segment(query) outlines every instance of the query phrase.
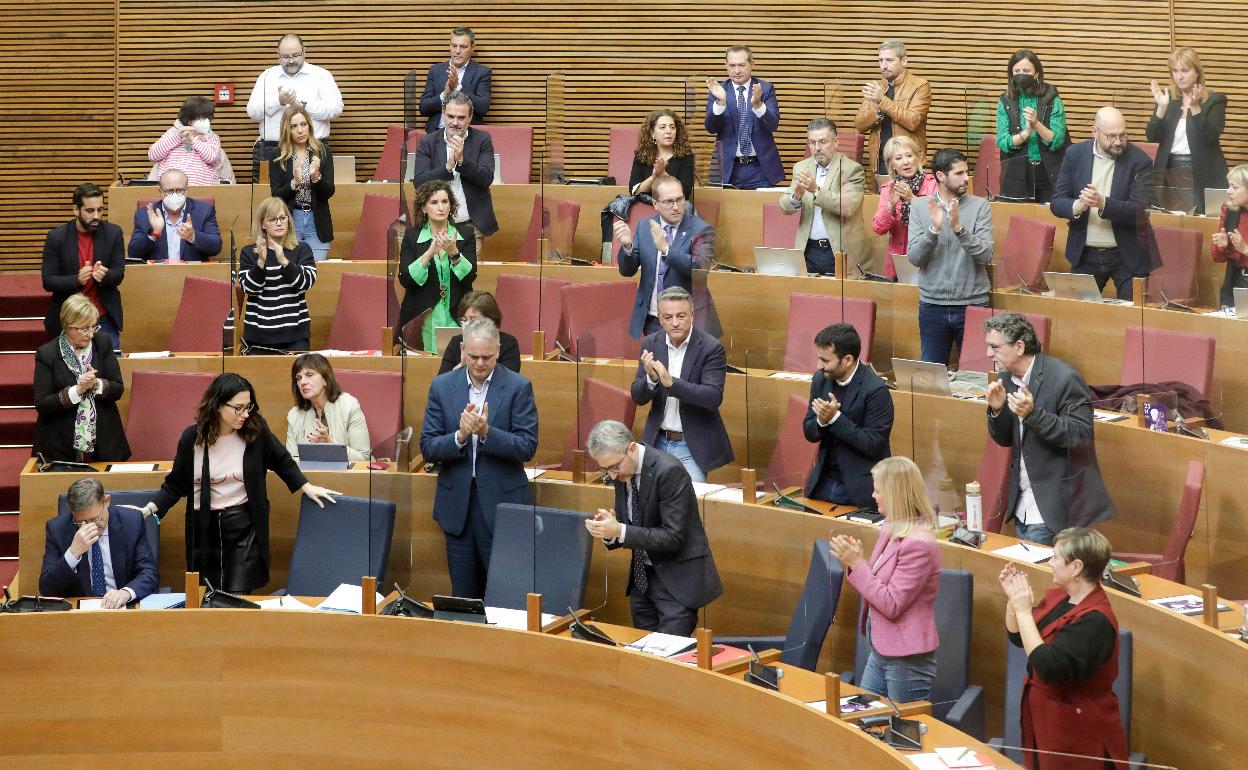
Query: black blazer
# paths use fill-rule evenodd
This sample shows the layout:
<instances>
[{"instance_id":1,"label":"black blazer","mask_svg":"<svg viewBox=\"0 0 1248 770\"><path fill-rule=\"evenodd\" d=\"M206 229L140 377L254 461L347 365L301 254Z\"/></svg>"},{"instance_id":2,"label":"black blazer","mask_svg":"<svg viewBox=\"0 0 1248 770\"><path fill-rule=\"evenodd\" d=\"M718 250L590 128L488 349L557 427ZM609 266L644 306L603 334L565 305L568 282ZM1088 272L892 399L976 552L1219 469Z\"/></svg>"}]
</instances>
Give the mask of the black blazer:
<instances>
[{"instance_id":1,"label":"black blazer","mask_svg":"<svg viewBox=\"0 0 1248 770\"><path fill-rule=\"evenodd\" d=\"M871 467L891 454L889 440L894 419L893 401L885 383L869 366L859 363L840 403L840 417L826 427L820 427L812 407L808 407L803 423L803 432L807 441L819 443L817 458L804 490L806 496L813 492L830 453L834 453L843 484L857 506L875 508ZM821 369L813 375L809 399L828 397L832 383Z\"/></svg>"},{"instance_id":2,"label":"black blazer","mask_svg":"<svg viewBox=\"0 0 1248 770\"><path fill-rule=\"evenodd\" d=\"M697 499L688 473L676 458L653 447L646 445L640 470L641 525L628 524L629 507L627 485L621 481L614 481L616 519L627 524L624 543L613 541L605 544L608 549L621 548L644 549L664 585L676 600L690 609L697 609L707 605L722 593L722 585L699 514ZM632 560L625 594L633 590Z\"/></svg>"},{"instance_id":3,"label":"black blazer","mask_svg":"<svg viewBox=\"0 0 1248 770\"><path fill-rule=\"evenodd\" d=\"M458 169L469 213L470 219L486 237L492 235L499 229L493 208L490 189L494 176L494 149L490 135L486 131L469 129L464 148L463 159ZM446 169L447 155L443 129L426 134L421 138L415 157L413 183L416 188L431 180L451 181L454 175ZM465 201L459 201L461 208Z\"/></svg>"},{"instance_id":4,"label":"black blazer","mask_svg":"<svg viewBox=\"0 0 1248 770\"><path fill-rule=\"evenodd\" d=\"M1104 217L1109 220L1122 258L1137 277L1146 275L1161 264L1147 212L1152 162L1144 151L1132 144L1128 144L1116 161L1110 196L1106 197ZM1087 236L1088 212L1074 218L1073 204L1083 188L1091 182L1093 167L1093 138L1067 147L1049 206L1055 216L1069 220L1065 255L1073 268L1081 263Z\"/></svg>"},{"instance_id":5,"label":"black blazer","mask_svg":"<svg viewBox=\"0 0 1248 770\"><path fill-rule=\"evenodd\" d=\"M50 230L46 236L42 260L42 287L52 295L44 321L45 330L51 337L62 331L59 316L62 304L70 296L80 291L81 287L78 282L79 258L76 226L74 220ZM120 331L123 327L122 305L118 287L124 278L125 243L121 227L109 222L102 222L94 235L94 260L107 265L107 273L97 285L98 297L108 315L116 324Z\"/></svg>"},{"instance_id":6,"label":"black blazer","mask_svg":"<svg viewBox=\"0 0 1248 770\"><path fill-rule=\"evenodd\" d=\"M335 194L335 187L332 152L328 144L323 144L324 152L321 158L320 179L310 186L312 212L317 236L323 243L330 243L334 236L329 200ZM271 195L283 199L289 208L293 209L295 205L296 191L291 185L293 180L292 159L288 158L283 164L274 159L269 161Z\"/></svg>"},{"instance_id":7,"label":"black blazer","mask_svg":"<svg viewBox=\"0 0 1248 770\"><path fill-rule=\"evenodd\" d=\"M1209 90L1206 100L1201 105L1201 113L1187 116L1187 135L1191 153L1196 209L1196 213L1204 214L1204 188L1223 189L1226 185L1227 165L1220 143L1220 136L1225 126L1226 96ZM1167 167L1177 125L1182 108L1182 99L1171 99L1163 118L1157 118L1154 109L1146 129L1147 140L1159 143L1155 161L1155 179L1158 186L1164 185L1164 172Z\"/></svg>"},{"instance_id":8,"label":"black blazer","mask_svg":"<svg viewBox=\"0 0 1248 770\"><path fill-rule=\"evenodd\" d=\"M670 159L666 168L666 174L675 178L681 182L683 193L686 199L692 201L694 192L694 178L695 158L693 152L684 156L675 156ZM649 177L653 170L653 163L645 164L634 154L628 187L629 193L633 191L634 187Z\"/></svg>"},{"instance_id":9,"label":"black blazer","mask_svg":"<svg viewBox=\"0 0 1248 770\"><path fill-rule=\"evenodd\" d=\"M433 307L439 298L440 290L431 262L429 278L423 286L416 284L409 271L411 266L427 248L426 244L416 243L423 224L407 229L401 247L398 277L401 284L406 290L400 308L398 330L424 311ZM451 273L448 299L451 313L455 313L463 294L472 290L477 271L476 246L474 229L467 223L456 223L455 227L461 237L457 242L457 247L462 258L468 259L473 268L462 281Z\"/></svg>"},{"instance_id":10,"label":"black blazer","mask_svg":"<svg viewBox=\"0 0 1248 770\"><path fill-rule=\"evenodd\" d=\"M128 587L135 592L135 600L141 600L156 590L159 580L157 566L150 547L142 514L136 511L110 505L108 525L109 548L115 583L118 588ZM70 569L64 558L77 530L71 514L63 513L47 521L45 528L45 552L39 580L39 594L66 597L92 596L88 554L84 554L74 571Z\"/></svg>"},{"instance_id":11,"label":"black blazer","mask_svg":"<svg viewBox=\"0 0 1248 770\"><path fill-rule=\"evenodd\" d=\"M293 494L308 481L281 441L274 435L261 417L263 429L260 436L245 448L243 462L244 485L248 498L246 505L261 551L265 570L264 583L268 583L268 570L271 562L269 546L269 502L267 496L267 471L274 471ZM207 517L194 517L192 513L194 487L196 426L191 424L184 432L179 440L172 467L154 498L158 515L162 518L179 499L186 498L185 531L188 564L192 563L190 551L192 542L207 543ZM192 521L199 525L192 535Z\"/></svg>"},{"instance_id":12,"label":"black blazer","mask_svg":"<svg viewBox=\"0 0 1248 770\"><path fill-rule=\"evenodd\" d=\"M77 461L77 456L73 448L73 428L78 406L69 401L66 389L77 384L77 379L62 359L56 338L40 347L35 353L34 391L37 416L33 451L49 460ZM122 375L108 335L101 330L92 339L93 354L92 366L96 369L97 377L104 382L103 392L95 397L97 415L95 460L103 462L128 460L131 453L116 404L124 392Z\"/></svg>"},{"instance_id":13,"label":"black blazer","mask_svg":"<svg viewBox=\"0 0 1248 770\"><path fill-rule=\"evenodd\" d=\"M471 124L481 124L490 107L492 72L489 67L470 60L457 90L462 92L468 96L473 106ZM419 100L420 115L428 117L426 132L431 133L437 130L443 106L440 96L446 87L448 77L449 59L430 65L426 78L424 90Z\"/></svg>"},{"instance_id":14,"label":"black blazer","mask_svg":"<svg viewBox=\"0 0 1248 770\"><path fill-rule=\"evenodd\" d=\"M671 388L665 388L661 383L651 388L644 367L639 363L631 389L632 398L639 405L653 402L643 432L643 441L651 447L656 443L669 395L680 400L680 418L685 440L698 467L707 472L732 462L735 457L719 409L722 402L726 372L726 356L722 344L713 337L695 328L691 331L679 378L674 376ZM643 338L642 351L649 351L666 367L669 361L666 331L660 331Z\"/></svg>"},{"instance_id":15,"label":"black blazer","mask_svg":"<svg viewBox=\"0 0 1248 770\"><path fill-rule=\"evenodd\" d=\"M520 352L517 339L513 336L500 330L500 351L497 364L518 373L520 372L521 364ZM448 343L438 373L440 375L452 370L459 366L462 360L462 335L455 335Z\"/></svg>"}]
</instances>

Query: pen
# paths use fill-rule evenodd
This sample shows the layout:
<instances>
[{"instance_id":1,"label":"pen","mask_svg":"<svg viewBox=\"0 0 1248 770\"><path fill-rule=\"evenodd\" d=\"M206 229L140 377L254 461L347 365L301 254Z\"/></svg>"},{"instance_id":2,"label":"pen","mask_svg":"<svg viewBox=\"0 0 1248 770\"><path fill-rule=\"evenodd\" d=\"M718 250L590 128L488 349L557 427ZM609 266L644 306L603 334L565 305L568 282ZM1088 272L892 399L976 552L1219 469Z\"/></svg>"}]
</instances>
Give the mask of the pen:
<instances>
[{"instance_id":1,"label":"pen","mask_svg":"<svg viewBox=\"0 0 1248 770\"><path fill-rule=\"evenodd\" d=\"M971 748L967 746L958 756L954 761L959 761L963 759L969 752L970 754Z\"/></svg>"},{"instance_id":2,"label":"pen","mask_svg":"<svg viewBox=\"0 0 1248 770\"><path fill-rule=\"evenodd\" d=\"M1029 549L1021 540L1019 544L1022 547L1025 552L1028 552L1032 549Z\"/></svg>"}]
</instances>

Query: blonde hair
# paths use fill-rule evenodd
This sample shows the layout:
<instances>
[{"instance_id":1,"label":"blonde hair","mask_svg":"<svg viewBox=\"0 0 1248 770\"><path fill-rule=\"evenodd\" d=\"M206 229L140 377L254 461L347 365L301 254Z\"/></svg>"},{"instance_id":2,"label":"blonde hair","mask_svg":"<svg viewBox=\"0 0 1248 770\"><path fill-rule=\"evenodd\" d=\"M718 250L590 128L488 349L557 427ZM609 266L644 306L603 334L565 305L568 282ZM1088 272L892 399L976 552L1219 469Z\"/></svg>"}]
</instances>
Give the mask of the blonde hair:
<instances>
[{"instance_id":1,"label":"blonde hair","mask_svg":"<svg viewBox=\"0 0 1248 770\"><path fill-rule=\"evenodd\" d=\"M1227 175L1228 181L1232 180L1241 187L1248 188L1248 164L1240 164L1230 169ZM1228 202L1228 207L1234 209L1238 207L1230 206Z\"/></svg>"},{"instance_id":2,"label":"blonde hair","mask_svg":"<svg viewBox=\"0 0 1248 770\"><path fill-rule=\"evenodd\" d=\"M264 234L263 225L266 220L284 214L288 221L288 227L286 235L281 244L284 249L295 249L298 244L293 219L286 204L282 199L275 197L270 197L261 201L257 208L253 224L252 236L253 240Z\"/></svg>"},{"instance_id":3,"label":"blonde hair","mask_svg":"<svg viewBox=\"0 0 1248 770\"><path fill-rule=\"evenodd\" d=\"M1100 580L1102 573L1112 554L1112 548L1107 538L1101 533L1092 529L1080 527L1072 527L1063 530L1056 535L1053 546L1056 553L1067 563L1077 559L1082 561L1084 566L1080 576L1095 584Z\"/></svg>"},{"instance_id":4,"label":"blonde hair","mask_svg":"<svg viewBox=\"0 0 1248 770\"><path fill-rule=\"evenodd\" d=\"M894 153L903 147L909 149L914 155L916 160L917 174L921 177L925 172L922 161L922 155L916 142L912 137L904 135L897 135L892 137L884 144L883 153L888 171L896 172L892 167Z\"/></svg>"},{"instance_id":5,"label":"blonde hair","mask_svg":"<svg viewBox=\"0 0 1248 770\"><path fill-rule=\"evenodd\" d=\"M277 164L282 165L294 156L294 144L290 137L290 125L296 115L302 114L308 122L309 133L308 144L309 150L313 155L324 158L324 147L322 143L313 133L313 122L305 107L301 106L290 106L283 112L279 132L279 145L280 153L277 159Z\"/></svg>"},{"instance_id":6,"label":"blonde hair","mask_svg":"<svg viewBox=\"0 0 1248 770\"><path fill-rule=\"evenodd\" d=\"M92 325L96 324L100 316L98 309L90 299L81 293L76 293L67 298L61 306L59 316L62 328L79 325Z\"/></svg>"},{"instance_id":7,"label":"blonde hair","mask_svg":"<svg viewBox=\"0 0 1248 770\"><path fill-rule=\"evenodd\" d=\"M1198 101L1202 102L1207 98L1208 94L1204 78L1203 68L1199 56L1195 50L1189 47L1180 47L1173 52L1168 60L1168 66L1171 70L1179 64L1183 64L1191 68L1196 72L1197 96ZM1173 98L1181 98L1176 85L1174 88L1167 87L1167 93Z\"/></svg>"},{"instance_id":8,"label":"blonde hair","mask_svg":"<svg viewBox=\"0 0 1248 770\"><path fill-rule=\"evenodd\" d=\"M926 490L923 477L917 465L909 458L902 456L892 456L878 462L871 470L873 481L880 498L881 506L891 529L892 536L902 538L919 529L934 529L937 520Z\"/></svg>"}]
</instances>

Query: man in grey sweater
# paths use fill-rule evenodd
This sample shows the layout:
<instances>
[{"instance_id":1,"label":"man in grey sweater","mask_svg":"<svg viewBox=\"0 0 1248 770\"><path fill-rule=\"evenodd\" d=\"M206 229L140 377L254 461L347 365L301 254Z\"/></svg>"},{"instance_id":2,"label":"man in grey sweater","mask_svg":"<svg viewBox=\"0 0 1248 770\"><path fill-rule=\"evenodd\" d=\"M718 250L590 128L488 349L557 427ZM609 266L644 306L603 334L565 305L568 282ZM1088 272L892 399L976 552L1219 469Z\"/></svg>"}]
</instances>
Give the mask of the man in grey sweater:
<instances>
[{"instance_id":1,"label":"man in grey sweater","mask_svg":"<svg viewBox=\"0 0 1248 770\"><path fill-rule=\"evenodd\" d=\"M993 231L990 205L986 199L967 194L969 179L967 158L954 148L936 151L932 161L932 169L937 181L937 190L930 196L911 205L907 259L920 270L918 283L920 288L919 321L922 361L948 364L953 343L962 340L966 307L970 305L987 306L991 289L985 267L993 259Z\"/></svg>"}]
</instances>

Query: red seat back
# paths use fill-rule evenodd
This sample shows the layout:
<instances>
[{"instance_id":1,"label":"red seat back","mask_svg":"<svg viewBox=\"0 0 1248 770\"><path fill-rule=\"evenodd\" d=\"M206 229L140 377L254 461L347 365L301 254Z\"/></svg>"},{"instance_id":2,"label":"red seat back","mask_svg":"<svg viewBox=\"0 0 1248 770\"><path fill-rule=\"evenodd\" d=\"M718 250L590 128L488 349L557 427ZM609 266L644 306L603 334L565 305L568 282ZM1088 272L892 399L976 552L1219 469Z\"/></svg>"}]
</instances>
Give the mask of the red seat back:
<instances>
[{"instance_id":1,"label":"red seat back","mask_svg":"<svg viewBox=\"0 0 1248 770\"><path fill-rule=\"evenodd\" d=\"M1204 239L1200 230L1161 226L1153 226L1153 230L1162 265L1151 272L1147 279L1148 298L1150 302L1162 302L1162 293L1169 301L1186 302L1195 299L1197 295L1197 273L1204 247Z\"/></svg>"},{"instance_id":2,"label":"red seat back","mask_svg":"<svg viewBox=\"0 0 1248 770\"><path fill-rule=\"evenodd\" d=\"M1041 283L1044 273L1049 267L1056 229L1055 225L1018 215L1014 215L1010 218L1004 246L998 250L996 277L998 287L1014 287L1025 281L1028 288L1034 289Z\"/></svg>"},{"instance_id":3,"label":"red seat back","mask_svg":"<svg viewBox=\"0 0 1248 770\"><path fill-rule=\"evenodd\" d=\"M1215 349L1215 338L1205 335L1131 326L1125 329L1124 350L1120 384L1153 383L1172 381L1182 382L1195 388L1205 397L1210 398Z\"/></svg>"},{"instance_id":4,"label":"red seat back","mask_svg":"<svg viewBox=\"0 0 1248 770\"><path fill-rule=\"evenodd\" d=\"M593 427L603 420L617 420L631 429L635 418L636 406L629 391L595 378L583 378L580 396L577 407L577 416L569 431L562 462L562 468L569 471L572 467L574 450L585 448L589 433Z\"/></svg>"},{"instance_id":5,"label":"red seat back","mask_svg":"<svg viewBox=\"0 0 1248 770\"><path fill-rule=\"evenodd\" d=\"M975 477L981 488L981 500L984 530L988 532L1000 533L1005 516L1005 510L1008 503L1011 448L999 445L989 436Z\"/></svg>"},{"instance_id":6,"label":"red seat back","mask_svg":"<svg viewBox=\"0 0 1248 770\"><path fill-rule=\"evenodd\" d=\"M874 337L876 306L874 301L862 298L831 296L795 293L790 295L788 331L783 366L785 371L813 372L818 366L817 353L814 344L816 334L828 325L842 321L853 325L858 332L862 342L860 361L869 362Z\"/></svg>"},{"instance_id":7,"label":"red seat back","mask_svg":"<svg viewBox=\"0 0 1248 770\"><path fill-rule=\"evenodd\" d=\"M350 254L350 260L386 260L390 249L389 236L390 227L400 216L400 197L373 193L366 193L364 198L356 231Z\"/></svg>"},{"instance_id":8,"label":"red seat back","mask_svg":"<svg viewBox=\"0 0 1248 770\"><path fill-rule=\"evenodd\" d=\"M637 290L634 281L616 281L570 285L561 288L563 309L560 332L564 345L573 357L596 357L634 359L640 354L640 342L629 335L628 328Z\"/></svg>"},{"instance_id":9,"label":"red seat back","mask_svg":"<svg viewBox=\"0 0 1248 770\"><path fill-rule=\"evenodd\" d=\"M1199 510L1206 470L1204 463L1193 459L1189 464L1182 497L1175 521L1162 554L1161 562L1152 568L1150 573L1163 579L1179 583L1185 583L1185 554L1193 533L1196 519Z\"/></svg>"},{"instance_id":10,"label":"red seat back","mask_svg":"<svg viewBox=\"0 0 1248 770\"><path fill-rule=\"evenodd\" d=\"M570 284L567 280L552 278L541 278L503 273L498 276L494 294L502 316L502 330L516 337L522 355L543 355L553 349L559 336L563 302L562 289ZM533 332L539 329L545 332L547 350L535 354L533 350Z\"/></svg>"},{"instance_id":11,"label":"red seat back","mask_svg":"<svg viewBox=\"0 0 1248 770\"><path fill-rule=\"evenodd\" d=\"M765 203L763 207L763 247L794 249L799 226L800 214L796 213L787 216L783 211L778 203Z\"/></svg>"},{"instance_id":12,"label":"red seat back","mask_svg":"<svg viewBox=\"0 0 1248 770\"><path fill-rule=\"evenodd\" d=\"M371 371L336 369L334 374L343 391L349 393L358 400L364 414L375 456L395 459L395 435L400 428L402 412L402 373L395 371Z\"/></svg>"},{"instance_id":13,"label":"red seat back","mask_svg":"<svg viewBox=\"0 0 1248 770\"><path fill-rule=\"evenodd\" d=\"M861 164L866 139L865 135L859 133L855 131L838 131L836 135L836 147L837 151L857 163Z\"/></svg>"},{"instance_id":14,"label":"red seat back","mask_svg":"<svg viewBox=\"0 0 1248 770\"><path fill-rule=\"evenodd\" d=\"M818 444L807 441L803 433L802 424L808 408L808 401L802 395L790 394L781 429L765 473L762 477L764 491L768 491L773 483L782 488L793 486L803 487L817 456Z\"/></svg>"},{"instance_id":15,"label":"red seat back","mask_svg":"<svg viewBox=\"0 0 1248 770\"><path fill-rule=\"evenodd\" d=\"M533 127L525 125L476 125L473 129L479 129L490 134L495 153L499 156L501 182L505 184L528 184L531 180Z\"/></svg>"},{"instance_id":16,"label":"red seat back","mask_svg":"<svg viewBox=\"0 0 1248 770\"><path fill-rule=\"evenodd\" d=\"M219 353L225 346L223 327L231 308L230 282L191 276L184 278L182 294L171 330L168 350L175 353Z\"/></svg>"},{"instance_id":17,"label":"red seat back","mask_svg":"<svg viewBox=\"0 0 1248 770\"><path fill-rule=\"evenodd\" d=\"M544 226L552 249L565 256L570 256L581 209L581 204L575 201L563 200L548 197L544 199L540 193L535 195L529 225L517 255L520 261L537 262L542 256L539 252L538 244ZM553 258L554 254L546 254L547 259Z\"/></svg>"},{"instance_id":18,"label":"red seat back","mask_svg":"<svg viewBox=\"0 0 1248 770\"><path fill-rule=\"evenodd\" d=\"M1142 150L1149 158L1155 162L1158 149L1158 143L1146 142L1132 142L1132 144Z\"/></svg>"},{"instance_id":19,"label":"red seat back","mask_svg":"<svg viewBox=\"0 0 1248 770\"><path fill-rule=\"evenodd\" d=\"M137 461L154 461L169 460L174 457L178 441L185 429L195 423L195 411L204 393L213 381L214 376L208 373L135 370L129 383L130 400L125 431L132 452L131 459ZM217 335L221 328L216 325Z\"/></svg>"},{"instance_id":20,"label":"red seat back","mask_svg":"<svg viewBox=\"0 0 1248 770\"><path fill-rule=\"evenodd\" d=\"M718 228L720 209L720 201L704 200L698 203L695 207L695 213L702 219L714 228Z\"/></svg>"},{"instance_id":21,"label":"red seat back","mask_svg":"<svg viewBox=\"0 0 1248 770\"><path fill-rule=\"evenodd\" d=\"M1001 314L1004 310L969 305L966 309L963 335L959 355L959 369L968 371L991 372L994 367L985 345L983 323L989 318ZM1034 313L1023 313L1024 317L1030 322L1035 330L1042 352L1048 352L1051 333L1051 319L1047 316Z\"/></svg>"},{"instance_id":22,"label":"red seat back","mask_svg":"<svg viewBox=\"0 0 1248 770\"><path fill-rule=\"evenodd\" d=\"M640 132L640 126L611 126L609 130L609 153L607 174L615 178L615 184L627 187L630 178L632 165Z\"/></svg>"},{"instance_id":23,"label":"red seat back","mask_svg":"<svg viewBox=\"0 0 1248 770\"><path fill-rule=\"evenodd\" d=\"M390 318L397 318L397 299L391 282L384 277L348 272L342 274L338 300L326 347L336 350L379 350L382 346L382 330L391 325Z\"/></svg>"},{"instance_id":24,"label":"red seat back","mask_svg":"<svg viewBox=\"0 0 1248 770\"><path fill-rule=\"evenodd\" d=\"M996 136L995 132L984 133L980 141L976 163L974 169L974 193L981 197L994 197L1000 194L1001 163L1000 150L996 143Z\"/></svg>"},{"instance_id":25,"label":"red seat back","mask_svg":"<svg viewBox=\"0 0 1248 770\"><path fill-rule=\"evenodd\" d=\"M385 181L398 182L401 176L403 125L388 125L385 142L372 178L373 181ZM425 135L425 131L421 129L410 129L407 134L407 153L416 153L421 138Z\"/></svg>"}]
</instances>

